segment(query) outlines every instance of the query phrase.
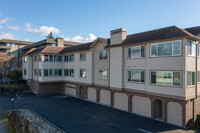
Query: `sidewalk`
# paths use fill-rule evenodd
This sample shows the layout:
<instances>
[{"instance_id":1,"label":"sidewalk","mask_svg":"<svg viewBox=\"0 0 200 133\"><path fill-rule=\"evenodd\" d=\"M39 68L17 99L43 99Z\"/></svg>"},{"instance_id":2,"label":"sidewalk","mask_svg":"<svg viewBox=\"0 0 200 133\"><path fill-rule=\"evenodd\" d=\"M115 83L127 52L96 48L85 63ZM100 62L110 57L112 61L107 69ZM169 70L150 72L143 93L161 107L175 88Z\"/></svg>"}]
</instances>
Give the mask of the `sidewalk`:
<instances>
[{"instance_id":1,"label":"sidewalk","mask_svg":"<svg viewBox=\"0 0 200 133\"><path fill-rule=\"evenodd\" d=\"M1 106L0 108L0 133L10 133L5 121L4 120L2 116L3 110Z\"/></svg>"}]
</instances>

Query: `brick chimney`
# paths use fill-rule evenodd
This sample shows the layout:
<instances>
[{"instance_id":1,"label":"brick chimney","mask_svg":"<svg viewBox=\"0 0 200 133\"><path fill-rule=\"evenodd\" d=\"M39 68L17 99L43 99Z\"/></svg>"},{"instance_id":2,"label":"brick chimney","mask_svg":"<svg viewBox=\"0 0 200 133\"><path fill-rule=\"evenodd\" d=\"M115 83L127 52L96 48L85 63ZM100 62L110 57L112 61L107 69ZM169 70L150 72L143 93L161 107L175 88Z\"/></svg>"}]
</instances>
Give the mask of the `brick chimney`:
<instances>
[{"instance_id":1,"label":"brick chimney","mask_svg":"<svg viewBox=\"0 0 200 133\"><path fill-rule=\"evenodd\" d=\"M60 47L64 47L64 39L62 38L57 37L56 40L57 38L57 46Z\"/></svg>"}]
</instances>

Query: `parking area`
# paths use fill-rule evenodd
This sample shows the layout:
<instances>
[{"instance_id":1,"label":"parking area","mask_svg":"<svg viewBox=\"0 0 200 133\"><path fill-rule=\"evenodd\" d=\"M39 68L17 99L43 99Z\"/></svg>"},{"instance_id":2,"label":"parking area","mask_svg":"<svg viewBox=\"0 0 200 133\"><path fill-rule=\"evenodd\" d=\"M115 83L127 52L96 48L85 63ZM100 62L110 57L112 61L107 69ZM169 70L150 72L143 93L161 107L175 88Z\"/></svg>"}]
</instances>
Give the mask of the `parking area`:
<instances>
[{"instance_id":1,"label":"parking area","mask_svg":"<svg viewBox=\"0 0 200 133\"><path fill-rule=\"evenodd\" d=\"M0 112L10 109L12 107L10 98L14 98L14 107L17 108L29 109L37 113L50 122L59 128L63 130L68 133L101 133L105 132L112 133L142 133L147 132L145 133L162 132L193 132L191 131L187 131L179 127L171 125L134 114L118 110L90 102L72 97L65 95L60 94L40 96L35 94L31 92L27 92L22 94L0 94Z\"/></svg>"}]
</instances>

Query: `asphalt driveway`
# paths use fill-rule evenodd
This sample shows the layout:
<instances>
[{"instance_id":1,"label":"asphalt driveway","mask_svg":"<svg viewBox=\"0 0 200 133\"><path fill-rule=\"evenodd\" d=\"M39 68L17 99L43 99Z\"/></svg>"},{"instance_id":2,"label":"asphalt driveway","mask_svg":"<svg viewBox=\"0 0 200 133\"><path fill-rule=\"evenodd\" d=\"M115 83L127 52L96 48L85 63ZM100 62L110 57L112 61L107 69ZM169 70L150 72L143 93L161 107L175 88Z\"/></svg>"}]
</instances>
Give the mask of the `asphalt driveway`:
<instances>
[{"instance_id":1,"label":"asphalt driveway","mask_svg":"<svg viewBox=\"0 0 200 133\"><path fill-rule=\"evenodd\" d=\"M37 113L59 128L63 130L68 133L127 133L142 133L147 132L145 133L158 132L185 132L185 130L181 128L161 122L144 117L140 116L130 113L114 109L108 107L93 103L87 101L64 95L60 94L42 96L36 95L30 92L28 92L21 94L10 94L8 95L4 94L0 94L0 110L6 110L11 109L11 103L10 99L13 98L15 99L14 104L14 108L29 109Z\"/></svg>"}]
</instances>

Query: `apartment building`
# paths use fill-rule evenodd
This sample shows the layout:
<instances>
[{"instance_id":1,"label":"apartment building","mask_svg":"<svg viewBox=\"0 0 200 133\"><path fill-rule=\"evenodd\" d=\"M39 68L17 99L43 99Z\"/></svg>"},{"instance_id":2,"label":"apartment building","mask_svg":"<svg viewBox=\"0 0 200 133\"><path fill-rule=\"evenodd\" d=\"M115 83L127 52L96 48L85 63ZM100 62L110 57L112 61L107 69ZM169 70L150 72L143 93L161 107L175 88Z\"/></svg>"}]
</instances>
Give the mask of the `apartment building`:
<instances>
[{"instance_id":1,"label":"apartment building","mask_svg":"<svg viewBox=\"0 0 200 133\"><path fill-rule=\"evenodd\" d=\"M110 31L110 39L98 38L92 42L66 47L59 45L55 47L49 45L37 48L31 48L23 54L23 79L27 81L30 85L32 90L39 94L63 93L98 103L115 108L133 113L168 123L183 127L187 127L195 118L196 115L200 110L200 47L199 43L200 27L194 27L185 29L175 26L163 28L144 32L130 35L126 35L126 29L123 28Z\"/></svg>"},{"instance_id":2,"label":"apartment building","mask_svg":"<svg viewBox=\"0 0 200 133\"><path fill-rule=\"evenodd\" d=\"M33 44L33 42L25 41L16 40L6 39L2 39L0 42L0 52L13 54L17 57L18 61L18 67L20 67L21 61L21 55L20 57L21 53L21 49L26 46L29 45Z\"/></svg>"}]
</instances>

